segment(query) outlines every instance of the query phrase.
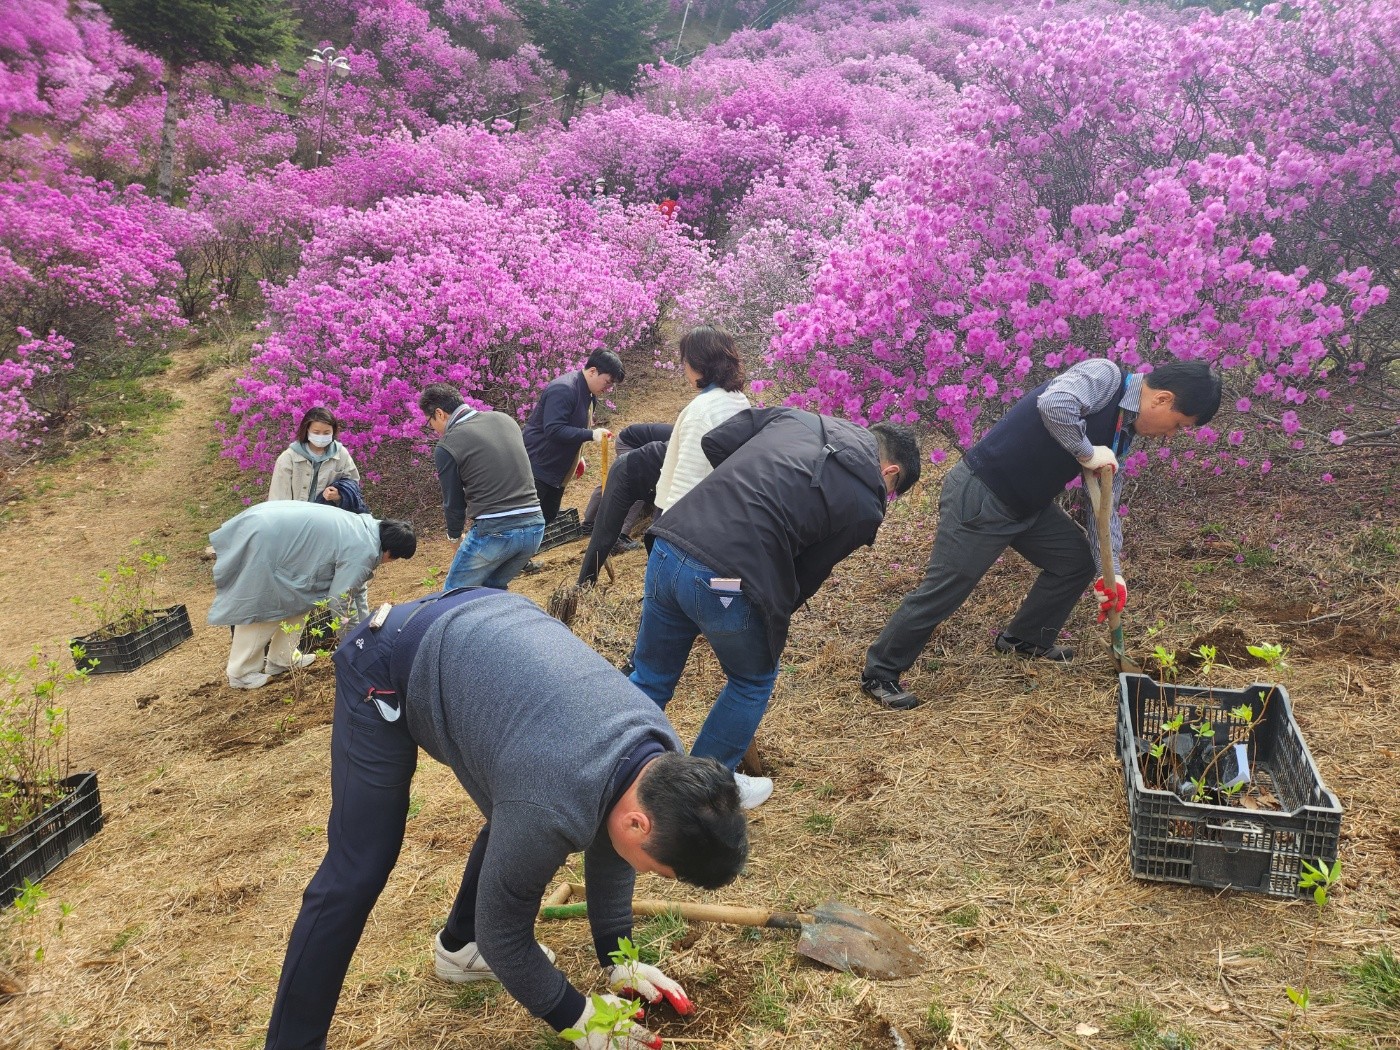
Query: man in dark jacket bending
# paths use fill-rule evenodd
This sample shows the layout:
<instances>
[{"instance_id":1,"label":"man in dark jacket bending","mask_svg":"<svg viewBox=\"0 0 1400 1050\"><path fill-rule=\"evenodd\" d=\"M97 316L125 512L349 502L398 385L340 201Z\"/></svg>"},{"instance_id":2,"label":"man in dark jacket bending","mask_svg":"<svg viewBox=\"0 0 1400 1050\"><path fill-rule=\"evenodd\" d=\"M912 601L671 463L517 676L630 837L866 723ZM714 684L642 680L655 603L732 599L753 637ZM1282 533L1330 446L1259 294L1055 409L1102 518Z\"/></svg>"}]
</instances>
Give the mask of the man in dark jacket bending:
<instances>
[{"instance_id":1,"label":"man in dark jacket bending","mask_svg":"<svg viewBox=\"0 0 1400 1050\"><path fill-rule=\"evenodd\" d=\"M670 701L696 636L703 633L728 677L690 752L735 769L752 741L772 693L792 614L819 589L836 564L860 546L873 544L890 492L904 493L920 477L920 454L911 430L884 422L867 429L850 422L789 408L744 409L703 436L702 449L716 469L666 512L648 532L655 540L647 565L643 608L630 679L662 708ZM742 805L750 809L766 800L772 789L771 780L736 775Z\"/></svg>"},{"instance_id":2,"label":"man in dark jacket bending","mask_svg":"<svg viewBox=\"0 0 1400 1050\"><path fill-rule=\"evenodd\" d=\"M682 987L652 965L609 966L608 955L632 927L631 902L635 871L651 872L714 889L734 879L747 856L747 828L730 771L711 760L685 756L671 726L657 707L571 632L524 597L482 587L434 594L394 608L381 628L361 624L338 647L331 763L332 798L326 855L307 889L292 932L266 1040L269 1050L322 1049L351 956L399 854L419 748L450 767L487 819L470 852L458 896L435 945L436 973L450 982L497 979L522 1005L557 1029L584 1028L594 1009L534 939L534 921L548 883L571 853L583 851L593 941L611 989L667 999L683 1013L691 1009ZM577 1041L579 1047L608 1047L596 1034ZM653 1047L661 1041L635 1028L631 1037Z\"/></svg>"},{"instance_id":3,"label":"man in dark jacket bending","mask_svg":"<svg viewBox=\"0 0 1400 1050\"><path fill-rule=\"evenodd\" d=\"M655 511L653 504L672 428L670 424L634 424L623 429L618 436L618 449L626 448L608 471L606 491L600 494L596 514L593 518L590 540L577 581L578 586L595 584L604 562L626 536L629 521Z\"/></svg>"}]
</instances>

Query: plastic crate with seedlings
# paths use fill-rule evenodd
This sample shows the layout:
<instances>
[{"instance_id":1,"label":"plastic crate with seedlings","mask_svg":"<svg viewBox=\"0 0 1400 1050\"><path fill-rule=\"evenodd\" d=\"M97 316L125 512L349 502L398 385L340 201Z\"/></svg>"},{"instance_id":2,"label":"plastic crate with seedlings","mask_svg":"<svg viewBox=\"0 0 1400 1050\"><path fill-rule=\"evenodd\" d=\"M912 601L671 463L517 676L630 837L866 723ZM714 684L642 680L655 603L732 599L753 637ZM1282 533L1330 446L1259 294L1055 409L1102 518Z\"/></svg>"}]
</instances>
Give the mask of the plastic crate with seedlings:
<instances>
[{"instance_id":1,"label":"plastic crate with seedlings","mask_svg":"<svg viewBox=\"0 0 1400 1050\"><path fill-rule=\"evenodd\" d=\"M1130 857L1134 876L1295 898L1308 892L1299 888L1303 862L1331 864L1337 856L1342 810L1335 795L1324 784L1293 717L1291 702L1283 686L1256 683L1238 690L1168 685L1139 674L1121 674L1117 747L1123 764L1130 823Z\"/></svg>"}]
</instances>

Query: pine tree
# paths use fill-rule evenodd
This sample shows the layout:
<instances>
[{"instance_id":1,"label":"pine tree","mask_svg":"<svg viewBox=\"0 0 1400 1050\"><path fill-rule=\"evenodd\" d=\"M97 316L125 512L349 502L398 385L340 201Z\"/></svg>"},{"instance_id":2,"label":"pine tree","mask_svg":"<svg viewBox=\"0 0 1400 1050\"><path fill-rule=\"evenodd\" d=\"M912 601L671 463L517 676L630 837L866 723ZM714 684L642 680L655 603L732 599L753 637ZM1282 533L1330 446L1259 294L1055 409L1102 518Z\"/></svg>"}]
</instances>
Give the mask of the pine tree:
<instances>
[{"instance_id":1,"label":"pine tree","mask_svg":"<svg viewBox=\"0 0 1400 1050\"><path fill-rule=\"evenodd\" d=\"M172 196L174 152L181 82L185 71L194 64L209 63L224 67L267 64L293 46L295 24L282 5L272 0L100 0L116 28L135 45L161 58L164 64L165 107L158 167L157 188L160 196L168 201Z\"/></svg>"},{"instance_id":2,"label":"pine tree","mask_svg":"<svg viewBox=\"0 0 1400 1050\"><path fill-rule=\"evenodd\" d=\"M630 94L638 73L638 67L656 59L657 29L666 9L666 0L516 0L515 8L532 39L545 57L567 75L565 117L566 123L586 89L593 87Z\"/></svg>"}]
</instances>

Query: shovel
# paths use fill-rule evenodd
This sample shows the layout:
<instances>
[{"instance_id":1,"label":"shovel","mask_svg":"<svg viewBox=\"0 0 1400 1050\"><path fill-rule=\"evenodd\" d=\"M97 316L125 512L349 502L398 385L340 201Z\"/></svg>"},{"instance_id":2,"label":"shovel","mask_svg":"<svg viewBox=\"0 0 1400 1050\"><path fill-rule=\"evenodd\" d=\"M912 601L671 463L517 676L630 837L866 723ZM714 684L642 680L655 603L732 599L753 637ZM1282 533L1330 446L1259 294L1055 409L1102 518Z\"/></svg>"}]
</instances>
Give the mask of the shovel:
<instances>
[{"instance_id":1,"label":"shovel","mask_svg":"<svg viewBox=\"0 0 1400 1050\"><path fill-rule=\"evenodd\" d=\"M927 964L913 941L881 919L839 902L822 903L809 914L747 907L634 899L632 906L635 915L650 916L677 914L688 920L801 931L796 950L801 955L835 969L874 979L893 979L917 975ZM585 917L587 902L543 906L540 917L549 919ZM570 883L571 896L582 896L584 887Z\"/></svg>"},{"instance_id":2,"label":"shovel","mask_svg":"<svg viewBox=\"0 0 1400 1050\"><path fill-rule=\"evenodd\" d=\"M1113 562L1109 520L1113 499L1112 495L1113 475L1107 471L1100 472L1098 476L1085 470L1084 483L1089 496L1095 522L1100 554L1100 565L1105 581L1108 574L1112 572ZM1118 672L1141 675L1143 669L1127 656L1121 613L1113 609L1106 615L1111 634L1111 645L1112 653Z\"/></svg>"}]
</instances>

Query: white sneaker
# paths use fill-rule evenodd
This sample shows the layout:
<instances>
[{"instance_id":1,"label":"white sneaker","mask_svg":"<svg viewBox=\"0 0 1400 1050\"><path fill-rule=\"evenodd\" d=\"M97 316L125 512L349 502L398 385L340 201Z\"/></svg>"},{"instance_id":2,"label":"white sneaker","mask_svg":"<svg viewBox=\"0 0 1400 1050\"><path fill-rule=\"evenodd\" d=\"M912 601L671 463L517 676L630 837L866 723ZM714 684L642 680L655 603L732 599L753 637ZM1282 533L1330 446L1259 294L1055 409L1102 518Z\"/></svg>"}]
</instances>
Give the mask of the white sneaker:
<instances>
[{"instance_id":1,"label":"white sneaker","mask_svg":"<svg viewBox=\"0 0 1400 1050\"><path fill-rule=\"evenodd\" d=\"M256 673L245 679L237 681L229 679L229 683L230 688L251 690L260 688L268 684L270 676L262 673Z\"/></svg>"},{"instance_id":2,"label":"white sneaker","mask_svg":"<svg viewBox=\"0 0 1400 1050\"><path fill-rule=\"evenodd\" d=\"M737 772L733 774L738 790L741 809L752 810L766 802L772 794L774 786L772 779L764 777L751 777Z\"/></svg>"},{"instance_id":3,"label":"white sneaker","mask_svg":"<svg viewBox=\"0 0 1400 1050\"><path fill-rule=\"evenodd\" d=\"M449 952L443 947L440 930L434 941L435 971L438 977L452 983L464 983L497 979L480 953L475 942L470 942L457 952ZM555 953L544 945L539 944L551 964L555 961Z\"/></svg>"},{"instance_id":4,"label":"white sneaker","mask_svg":"<svg viewBox=\"0 0 1400 1050\"><path fill-rule=\"evenodd\" d=\"M303 654L298 650L293 650L292 665L298 668L306 668L316 661L316 654ZM266 670L267 676L271 677L285 673L291 668L287 667L275 667L267 665Z\"/></svg>"}]
</instances>

